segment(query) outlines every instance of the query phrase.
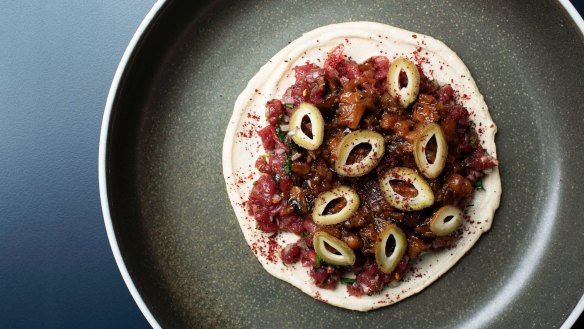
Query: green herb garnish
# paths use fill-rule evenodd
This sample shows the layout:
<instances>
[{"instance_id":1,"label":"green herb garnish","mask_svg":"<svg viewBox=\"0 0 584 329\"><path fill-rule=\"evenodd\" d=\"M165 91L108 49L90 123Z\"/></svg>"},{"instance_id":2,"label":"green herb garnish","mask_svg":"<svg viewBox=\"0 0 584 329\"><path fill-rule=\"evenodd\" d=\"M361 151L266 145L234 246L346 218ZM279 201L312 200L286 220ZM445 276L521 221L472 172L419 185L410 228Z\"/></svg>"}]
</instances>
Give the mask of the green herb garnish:
<instances>
[{"instance_id":1,"label":"green herb garnish","mask_svg":"<svg viewBox=\"0 0 584 329\"><path fill-rule=\"evenodd\" d=\"M273 177L277 184L280 180L280 176L277 172Z\"/></svg>"},{"instance_id":2,"label":"green herb garnish","mask_svg":"<svg viewBox=\"0 0 584 329\"><path fill-rule=\"evenodd\" d=\"M308 236L308 232L306 231L304 231L301 233L302 237L307 237Z\"/></svg>"},{"instance_id":3,"label":"green herb garnish","mask_svg":"<svg viewBox=\"0 0 584 329\"><path fill-rule=\"evenodd\" d=\"M357 281L356 280L355 278L349 278L341 277L340 280L341 283L344 284L349 283L351 284Z\"/></svg>"},{"instance_id":4,"label":"green herb garnish","mask_svg":"<svg viewBox=\"0 0 584 329\"><path fill-rule=\"evenodd\" d=\"M286 162L284 166L284 170L289 176L291 173L291 161L290 154L288 153L286 153Z\"/></svg>"},{"instance_id":5,"label":"green herb garnish","mask_svg":"<svg viewBox=\"0 0 584 329\"><path fill-rule=\"evenodd\" d=\"M470 139L470 144L472 148L476 148L476 140L475 136L471 134Z\"/></svg>"},{"instance_id":6,"label":"green herb garnish","mask_svg":"<svg viewBox=\"0 0 584 329\"><path fill-rule=\"evenodd\" d=\"M474 185L475 189L478 190L484 190L483 181L481 178L480 180L476 181Z\"/></svg>"},{"instance_id":7,"label":"green herb garnish","mask_svg":"<svg viewBox=\"0 0 584 329\"><path fill-rule=\"evenodd\" d=\"M294 104L290 103L286 103L285 105L286 107L291 109L294 108Z\"/></svg>"},{"instance_id":8,"label":"green herb garnish","mask_svg":"<svg viewBox=\"0 0 584 329\"><path fill-rule=\"evenodd\" d=\"M283 143L285 143L286 137L286 132L282 131L280 127L278 127L277 129L276 127L276 132L279 138L282 142Z\"/></svg>"},{"instance_id":9,"label":"green herb garnish","mask_svg":"<svg viewBox=\"0 0 584 329\"><path fill-rule=\"evenodd\" d=\"M322 258L317 254L316 253L315 262L314 268L316 269L320 268L322 260Z\"/></svg>"}]
</instances>

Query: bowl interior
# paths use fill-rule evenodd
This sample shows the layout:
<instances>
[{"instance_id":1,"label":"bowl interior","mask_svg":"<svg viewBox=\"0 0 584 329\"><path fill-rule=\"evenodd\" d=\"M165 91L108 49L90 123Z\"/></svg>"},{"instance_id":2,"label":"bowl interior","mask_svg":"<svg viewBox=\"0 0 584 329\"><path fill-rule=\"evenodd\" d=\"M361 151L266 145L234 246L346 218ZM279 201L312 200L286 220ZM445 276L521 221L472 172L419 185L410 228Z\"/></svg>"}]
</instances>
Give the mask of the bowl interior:
<instances>
[{"instance_id":1,"label":"bowl interior","mask_svg":"<svg viewBox=\"0 0 584 329\"><path fill-rule=\"evenodd\" d=\"M524 2L493 1L485 2L443 1L301 2L267 1L167 2L145 34L124 73L114 103L109 126L106 163L109 205L116 238L130 275L148 308L163 327L273 327L275 323L282 327L347 327L399 325L403 327L514 327L524 325L559 328L584 293L584 249L579 247L584 236L584 216L578 211L584 189L581 173L582 143L578 143L582 122L580 95L584 94L584 44L582 35L561 6L554 1ZM377 21L436 37L458 53L469 68L498 126L497 147L504 194L492 228L456 266L418 295L387 308L367 313L352 312L325 305L267 274L247 246L229 202L221 170L221 151L224 133L236 98L248 81L273 54L306 31L329 23L360 20Z\"/></svg>"}]
</instances>

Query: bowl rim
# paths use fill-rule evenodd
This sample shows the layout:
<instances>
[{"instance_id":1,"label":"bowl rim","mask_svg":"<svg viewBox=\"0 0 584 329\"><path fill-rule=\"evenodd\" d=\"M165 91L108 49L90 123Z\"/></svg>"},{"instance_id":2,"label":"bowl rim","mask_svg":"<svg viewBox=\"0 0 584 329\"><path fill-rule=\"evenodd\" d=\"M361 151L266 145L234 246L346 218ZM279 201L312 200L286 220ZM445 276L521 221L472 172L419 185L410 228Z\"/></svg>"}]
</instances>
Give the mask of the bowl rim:
<instances>
[{"instance_id":1,"label":"bowl rim","mask_svg":"<svg viewBox=\"0 0 584 329\"><path fill-rule=\"evenodd\" d=\"M122 78L127 68L131 57L138 48L143 36L165 4L168 0L158 0L153 5L138 27L131 39L118 65L108 94L103 116L100 134L98 161L98 171L99 187L101 206L106 230L110 246L120 273L135 302L149 323L154 328L162 328L142 298L135 285L129 273L122 256L116 237L109 206L109 202L107 180L107 145L112 111Z\"/></svg>"},{"instance_id":2,"label":"bowl rim","mask_svg":"<svg viewBox=\"0 0 584 329\"><path fill-rule=\"evenodd\" d=\"M142 298L135 285L129 273L122 256L116 237L109 206L109 202L107 180L107 146L111 116L116 97L123 77L132 56L139 47L140 42L155 19L169 0L158 0L153 5L138 27L130 41L118 65L108 94L103 116L100 134L98 157L98 174L100 199L104 222L109 243L117 265L123 279L135 302L149 323L154 328L162 328ZM584 20L569 0L557 0L572 19L584 37ZM584 293L579 301L561 326L561 329L568 329L572 327L584 310Z\"/></svg>"}]
</instances>

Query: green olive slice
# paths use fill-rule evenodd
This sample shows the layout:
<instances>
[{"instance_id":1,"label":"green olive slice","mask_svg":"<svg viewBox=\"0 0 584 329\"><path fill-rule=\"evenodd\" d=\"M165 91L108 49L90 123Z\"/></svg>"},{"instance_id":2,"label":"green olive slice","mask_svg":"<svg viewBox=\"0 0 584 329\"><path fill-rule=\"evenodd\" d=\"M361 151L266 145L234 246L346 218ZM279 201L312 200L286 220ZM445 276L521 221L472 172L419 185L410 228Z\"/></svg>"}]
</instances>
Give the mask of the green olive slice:
<instances>
[{"instance_id":1,"label":"green olive slice","mask_svg":"<svg viewBox=\"0 0 584 329\"><path fill-rule=\"evenodd\" d=\"M346 265L353 265L356 258L355 254L351 248L349 248L347 244L325 232L321 231L315 233L313 240L314 248L316 252L326 263L343 266ZM331 248L335 250L335 252L331 252L327 247L327 245Z\"/></svg>"},{"instance_id":2,"label":"green olive slice","mask_svg":"<svg viewBox=\"0 0 584 329\"><path fill-rule=\"evenodd\" d=\"M403 257L407 249L407 240L403 231L394 224L388 224L378 236L378 239L375 244L375 258L377 263L383 272L388 274L394 271L395 268L399 263ZM388 256L387 246L390 236L392 236L395 242L395 246Z\"/></svg>"},{"instance_id":3,"label":"green olive slice","mask_svg":"<svg viewBox=\"0 0 584 329\"><path fill-rule=\"evenodd\" d=\"M389 67L387 76L388 82L388 90L391 97L398 98L403 108L407 108L410 104L414 102L418 95L420 82L420 75L418 70L414 63L405 58L398 58L393 61ZM400 74L402 71L406 74L408 81L406 86L400 86Z\"/></svg>"},{"instance_id":4,"label":"green olive slice","mask_svg":"<svg viewBox=\"0 0 584 329\"><path fill-rule=\"evenodd\" d=\"M334 166L335 171L342 176L353 177L357 177L365 175L375 168L383 156L385 149L383 136L376 132L365 130L358 130L345 135L339 144L338 152L338 156ZM347 164L348 159L351 152L354 148L361 144L369 144L372 148L366 156L360 160L351 164Z\"/></svg>"},{"instance_id":5,"label":"green olive slice","mask_svg":"<svg viewBox=\"0 0 584 329\"><path fill-rule=\"evenodd\" d=\"M450 205L446 205L437 210L433 215L430 224L430 230L437 236L443 236L448 235L454 232L458 228L461 223L463 218L463 214L461 210L454 206Z\"/></svg>"},{"instance_id":6,"label":"green olive slice","mask_svg":"<svg viewBox=\"0 0 584 329\"><path fill-rule=\"evenodd\" d=\"M319 148L323 141L324 135L324 120L319 109L313 105L308 103L301 103L297 109L291 114L289 125L289 134L294 142L301 147L308 150L315 150ZM312 137L307 136L302 129L302 121L307 115L311 124L311 131Z\"/></svg>"},{"instance_id":7,"label":"green olive slice","mask_svg":"<svg viewBox=\"0 0 584 329\"><path fill-rule=\"evenodd\" d=\"M379 177L379 181L384 197L392 207L405 211L411 211L420 210L430 206L434 203L434 195L429 185L415 170L404 167L396 167L387 171ZM391 184L392 181L401 181L405 183L410 184L417 190L417 195L412 197L407 197L402 195L395 191Z\"/></svg>"},{"instance_id":8,"label":"green olive slice","mask_svg":"<svg viewBox=\"0 0 584 329\"><path fill-rule=\"evenodd\" d=\"M315 202L312 214L312 218L315 223L319 225L331 225L343 222L347 219L358 209L360 200L358 194L350 188L346 186L340 186L332 190L319 194ZM331 214L323 214L328 204L333 201L343 197L347 203L342 209L335 213Z\"/></svg>"},{"instance_id":9,"label":"green olive slice","mask_svg":"<svg viewBox=\"0 0 584 329\"><path fill-rule=\"evenodd\" d=\"M448 146L441 128L437 123L430 123L424 127L420 134L414 143L414 151L413 153L417 167L424 176L431 179L438 177L444 168L448 152ZM436 154L433 163L429 162L426 155L426 149L429 141L434 137L437 145Z\"/></svg>"}]
</instances>

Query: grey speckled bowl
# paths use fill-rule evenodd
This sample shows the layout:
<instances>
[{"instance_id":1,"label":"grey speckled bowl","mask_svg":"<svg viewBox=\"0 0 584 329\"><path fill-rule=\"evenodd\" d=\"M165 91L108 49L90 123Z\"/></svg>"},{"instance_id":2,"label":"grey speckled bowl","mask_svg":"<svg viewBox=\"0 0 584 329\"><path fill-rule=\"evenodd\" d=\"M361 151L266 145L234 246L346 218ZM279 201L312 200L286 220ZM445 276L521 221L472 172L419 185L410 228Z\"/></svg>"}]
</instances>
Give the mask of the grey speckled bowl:
<instances>
[{"instance_id":1,"label":"grey speckled bowl","mask_svg":"<svg viewBox=\"0 0 584 329\"><path fill-rule=\"evenodd\" d=\"M584 39L581 31L562 5L555 1L330 1L212 1L207 4L191 1L159 1L146 19L126 53L113 84L105 114L100 151L100 181L105 220L116 259L133 296L152 325L170 328L191 327L246 328L384 328L389 327L412 328L493 328L560 327L576 307L575 317L584 305L576 306L584 294L584 214L581 209L584 192L583 151ZM229 203L221 171L221 150L223 137L235 100L248 81L271 56L302 33L327 24L354 20L376 21L434 36L453 48L467 64L486 99L499 130L497 142L503 181L503 199L491 230L448 274L420 293L393 306L367 313L352 312L323 304L265 273L246 244Z\"/></svg>"}]
</instances>

